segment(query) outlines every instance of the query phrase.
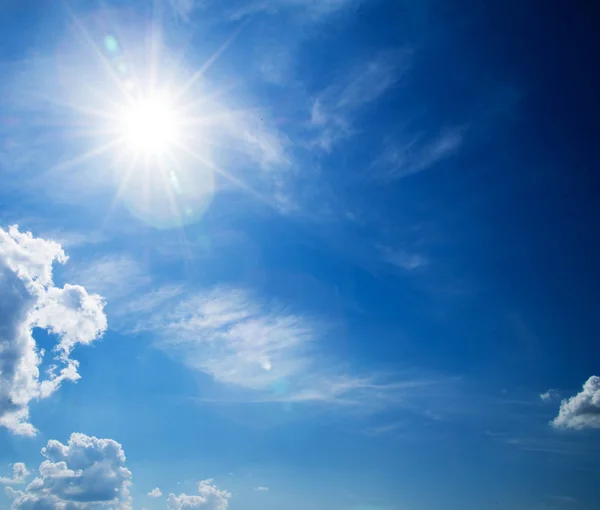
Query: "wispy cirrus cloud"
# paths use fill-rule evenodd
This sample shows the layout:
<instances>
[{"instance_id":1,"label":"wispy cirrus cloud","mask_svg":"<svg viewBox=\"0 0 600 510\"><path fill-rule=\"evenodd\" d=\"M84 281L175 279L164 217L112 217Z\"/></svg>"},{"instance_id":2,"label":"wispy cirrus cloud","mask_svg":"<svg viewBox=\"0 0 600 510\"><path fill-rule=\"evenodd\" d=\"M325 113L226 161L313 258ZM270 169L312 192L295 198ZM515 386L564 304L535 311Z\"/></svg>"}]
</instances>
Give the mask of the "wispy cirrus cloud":
<instances>
[{"instance_id":1,"label":"wispy cirrus cloud","mask_svg":"<svg viewBox=\"0 0 600 510\"><path fill-rule=\"evenodd\" d=\"M434 137L428 137L421 135L413 136L407 141L402 142L388 140L379 157L375 159L370 169L372 179L386 182L399 180L426 170L432 167L455 154L463 144L465 129L461 127L455 127L444 130Z\"/></svg>"},{"instance_id":2,"label":"wispy cirrus cloud","mask_svg":"<svg viewBox=\"0 0 600 510\"><path fill-rule=\"evenodd\" d=\"M377 436L386 435L395 432L404 426L401 423L395 422L394 423L390 423L383 425L372 427L366 430L366 435Z\"/></svg>"},{"instance_id":3,"label":"wispy cirrus cloud","mask_svg":"<svg viewBox=\"0 0 600 510\"><path fill-rule=\"evenodd\" d=\"M417 377L401 377L388 373L356 373L329 359L322 343L327 327L317 320L292 312L285 307L263 302L246 290L218 287L207 291L182 294L161 302L160 307L154 310L146 309L147 316L139 316L137 330L151 331L156 337L156 346L194 370L210 375L214 380L231 388L244 391L245 400L255 402L284 402L341 404L378 408L411 399L434 388L438 381Z\"/></svg>"},{"instance_id":4,"label":"wispy cirrus cloud","mask_svg":"<svg viewBox=\"0 0 600 510\"><path fill-rule=\"evenodd\" d=\"M391 247L383 245L378 245L378 249L380 253L382 261L398 268L408 271L413 271L428 265L429 263L427 258L417 253L413 253L400 249L395 249Z\"/></svg>"},{"instance_id":5,"label":"wispy cirrus cloud","mask_svg":"<svg viewBox=\"0 0 600 510\"><path fill-rule=\"evenodd\" d=\"M238 2L229 10L229 18L233 20L238 20L259 14L276 14L285 11L294 10L298 12L306 21L313 22L317 21L326 16L346 8L355 7L367 0L255 0L250 2Z\"/></svg>"},{"instance_id":6,"label":"wispy cirrus cloud","mask_svg":"<svg viewBox=\"0 0 600 510\"><path fill-rule=\"evenodd\" d=\"M354 125L354 118L362 108L378 99L391 88L398 83L411 67L413 50L405 48L398 50L393 50L381 52L372 58L359 63L343 78L337 83L333 84L315 97L312 102L310 122L317 135L311 144L327 151L331 151L336 142L352 135L355 130Z\"/></svg>"},{"instance_id":7,"label":"wispy cirrus cloud","mask_svg":"<svg viewBox=\"0 0 600 510\"><path fill-rule=\"evenodd\" d=\"M205 0L169 0L169 3L175 16L184 21L189 22L192 15L195 11L202 7L206 5Z\"/></svg>"},{"instance_id":8,"label":"wispy cirrus cloud","mask_svg":"<svg viewBox=\"0 0 600 510\"><path fill-rule=\"evenodd\" d=\"M121 254L108 254L94 260L89 260L84 263L74 265L69 274L72 278L82 283L85 287L110 299L118 299L135 291L147 287L152 281L151 277L142 264L129 255Z\"/></svg>"}]
</instances>

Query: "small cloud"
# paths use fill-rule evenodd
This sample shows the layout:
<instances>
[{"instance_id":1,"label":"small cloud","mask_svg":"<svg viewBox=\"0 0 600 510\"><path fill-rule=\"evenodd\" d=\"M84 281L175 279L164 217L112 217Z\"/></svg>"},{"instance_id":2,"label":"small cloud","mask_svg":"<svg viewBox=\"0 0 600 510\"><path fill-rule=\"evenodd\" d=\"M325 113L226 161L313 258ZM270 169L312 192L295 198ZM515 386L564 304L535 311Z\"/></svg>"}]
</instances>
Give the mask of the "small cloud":
<instances>
[{"instance_id":1,"label":"small cloud","mask_svg":"<svg viewBox=\"0 0 600 510\"><path fill-rule=\"evenodd\" d=\"M346 78L326 89L313 100L311 111L311 124L318 134L311 145L329 152L338 141L350 137L354 131L352 120L364 106L377 100L396 84L407 73L412 61L412 51L406 49L381 52L370 60L360 62L349 74Z\"/></svg>"},{"instance_id":2,"label":"small cloud","mask_svg":"<svg viewBox=\"0 0 600 510\"><path fill-rule=\"evenodd\" d=\"M199 508L209 510L227 510L231 493L220 489L213 483L213 479L199 481L197 487L198 491L198 495L188 495L184 493L177 496L171 492L167 499L167 506L168 510L189 510Z\"/></svg>"},{"instance_id":3,"label":"small cloud","mask_svg":"<svg viewBox=\"0 0 600 510\"><path fill-rule=\"evenodd\" d=\"M402 423L392 423L384 425L373 427L367 430L366 433L369 435L376 436L385 435L395 431L402 427Z\"/></svg>"},{"instance_id":4,"label":"small cloud","mask_svg":"<svg viewBox=\"0 0 600 510\"><path fill-rule=\"evenodd\" d=\"M575 498L570 496L558 495L552 495L554 496L549 496L550 499L566 504L572 504L577 503L578 500Z\"/></svg>"},{"instance_id":5,"label":"small cloud","mask_svg":"<svg viewBox=\"0 0 600 510\"><path fill-rule=\"evenodd\" d=\"M25 464L21 462L17 462L12 465L12 472L13 472L11 477L0 477L0 483L5 484L21 484L25 483L25 479L30 473L27 469Z\"/></svg>"},{"instance_id":6,"label":"small cloud","mask_svg":"<svg viewBox=\"0 0 600 510\"><path fill-rule=\"evenodd\" d=\"M175 16L186 22L190 21L190 17L193 12L205 3L201 0L169 0L172 9Z\"/></svg>"},{"instance_id":7,"label":"small cloud","mask_svg":"<svg viewBox=\"0 0 600 510\"><path fill-rule=\"evenodd\" d=\"M387 263L407 271L412 271L426 266L428 262L426 258L418 254L407 252L403 250L396 250L387 246L379 245L379 252L380 250L382 260Z\"/></svg>"},{"instance_id":8,"label":"small cloud","mask_svg":"<svg viewBox=\"0 0 600 510\"><path fill-rule=\"evenodd\" d=\"M150 284L152 280L145 270L138 262L128 255L120 254L109 254L80 266L73 267L69 274L87 288L112 300L125 297L132 292L140 289Z\"/></svg>"},{"instance_id":9,"label":"small cloud","mask_svg":"<svg viewBox=\"0 0 600 510\"><path fill-rule=\"evenodd\" d=\"M256 492L268 492L270 490L269 487L262 486L259 486L252 489Z\"/></svg>"},{"instance_id":10,"label":"small cloud","mask_svg":"<svg viewBox=\"0 0 600 510\"><path fill-rule=\"evenodd\" d=\"M343 9L358 5L365 0L253 0L245 3L243 7L232 10L229 15L230 20L240 20L258 14L277 14L286 9L288 10L295 9L298 13L302 15L301 19L306 22L313 23L317 22L327 16ZM171 0L180 2L183 0ZM193 0L185 0L186 3Z\"/></svg>"},{"instance_id":11,"label":"small cloud","mask_svg":"<svg viewBox=\"0 0 600 510\"><path fill-rule=\"evenodd\" d=\"M153 498L158 498L162 497L162 493L160 489L157 487L153 489L147 494L147 495Z\"/></svg>"},{"instance_id":12,"label":"small cloud","mask_svg":"<svg viewBox=\"0 0 600 510\"><path fill-rule=\"evenodd\" d=\"M559 394L558 390L552 389L549 390L541 394L540 395L540 399L545 402L549 402L558 399L560 395Z\"/></svg>"},{"instance_id":13,"label":"small cloud","mask_svg":"<svg viewBox=\"0 0 600 510\"><path fill-rule=\"evenodd\" d=\"M600 428L600 377L596 376L591 376L584 384L581 392L574 396L561 402L558 416L550 423L557 428L567 428L579 430L589 428Z\"/></svg>"},{"instance_id":14,"label":"small cloud","mask_svg":"<svg viewBox=\"0 0 600 510\"><path fill-rule=\"evenodd\" d=\"M455 154L462 145L464 138L464 128L456 127L444 131L434 138L423 140L423 136L417 136L404 143L395 143L389 142L383 152L375 161L371 167L375 171L372 176L377 180L386 181L398 180L429 169L443 160Z\"/></svg>"}]
</instances>

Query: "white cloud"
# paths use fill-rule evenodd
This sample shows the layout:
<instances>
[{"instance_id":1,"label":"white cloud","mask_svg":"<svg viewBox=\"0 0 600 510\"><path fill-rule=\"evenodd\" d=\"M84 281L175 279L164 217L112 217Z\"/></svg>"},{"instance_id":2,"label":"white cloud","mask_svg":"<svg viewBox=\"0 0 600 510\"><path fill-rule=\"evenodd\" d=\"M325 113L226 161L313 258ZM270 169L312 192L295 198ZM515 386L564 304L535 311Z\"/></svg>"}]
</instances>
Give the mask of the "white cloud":
<instances>
[{"instance_id":1,"label":"white cloud","mask_svg":"<svg viewBox=\"0 0 600 510\"><path fill-rule=\"evenodd\" d=\"M557 390L553 389L549 389L549 390L541 394L540 395L540 399L545 402L549 402L559 398L559 393Z\"/></svg>"},{"instance_id":2,"label":"white cloud","mask_svg":"<svg viewBox=\"0 0 600 510\"><path fill-rule=\"evenodd\" d=\"M126 510L131 509L131 499L129 495L129 488L131 484L131 473L125 466L125 455L120 444L111 439L101 439L74 432L66 445L51 439L40 452L46 459L40 464L38 476L22 491L7 487L6 494L13 499L12 510L46 509L57 510L77 510L111 508Z\"/></svg>"},{"instance_id":3,"label":"white cloud","mask_svg":"<svg viewBox=\"0 0 600 510\"><path fill-rule=\"evenodd\" d=\"M204 1L198 0L168 0L175 15L184 21L189 21L191 16L193 12L204 4Z\"/></svg>"},{"instance_id":4,"label":"white cloud","mask_svg":"<svg viewBox=\"0 0 600 510\"><path fill-rule=\"evenodd\" d=\"M252 489L256 492L268 492L270 490L269 487L262 486L259 486Z\"/></svg>"},{"instance_id":5,"label":"white cloud","mask_svg":"<svg viewBox=\"0 0 600 510\"><path fill-rule=\"evenodd\" d=\"M392 423L388 424L370 428L365 432L369 435L376 436L388 434L397 430L402 427L402 423Z\"/></svg>"},{"instance_id":6,"label":"white cloud","mask_svg":"<svg viewBox=\"0 0 600 510\"><path fill-rule=\"evenodd\" d=\"M574 396L561 402L558 416L551 422L553 426L560 428L582 429L589 428L600 428L600 377L596 376L591 376L585 383L581 392Z\"/></svg>"},{"instance_id":7,"label":"white cloud","mask_svg":"<svg viewBox=\"0 0 600 510\"><path fill-rule=\"evenodd\" d=\"M162 493L160 489L157 487L153 489L147 494L147 495L154 498L158 498L162 497Z\"/></svg>"},{"instance_id":8,"label":"white cloud","mask_svg":"<svg viewBox=\"0 0 600 510\"><path fill-rule=\"evenodd\" d=\"M552 499L559 502L567 504L573 504L578 502L579 501L575 498L570 496L556 495L551 495L553 496L548 496Z\"/></svg>"},{"instance_id":9,"label":"white cloud","mask_svg":"<svg viewBox=\"0 0 600 510\"><path fill-rule=\"evenodd\" d=\"M444 131L432 139L424 139L420 136L413 137L406 143L389 143L379 158L373 164L373 178L384 181L391 181L401 179L420 172L424 171L456 153L462 144L464 137L464 128L455 127Z\"/></svg>"},{"instance_id":10,"label":"white cloud","mask_svg":"<svg viewBox=\"0 0 600 510\"><path fill-rule=\"evenodd\" d=\"M139 317L137 329L152 331L158 336L157 346L173 357L195 370L208 374L231 389L246 390L242 395L244 400L254 402L282 402L342 404L376 408L418 396L436 382L412 378L399 381L392 377L379 374L355 374L341 368L342 362L329 360L320 340L325 329L324 325L276 304L262 302L245 290L226 288L215 288L209 291L183 295Z\"/></svg>"},{"instance_id":11,"label":"white cloud","mask_svg":"<svg viewBox=\"0 0 600 510\"><path fill-rule=\"evenodd\" d=\"M286 166L290 164L290 157L288 153L289 139L282 133L255 114L246 113L242 114L234 114L228 118L225 127L229 129L229 134L236 145L236 150L241 150L254 160L258 162L262 168L266 169L278 166Z\"/></svg>"},{"instance_id":12,"label":"white cloud","mask_svg":"<svg viewBox=\"0 0 600 510\"><path fill-rule=\"evenodd\" d=\"M311 123L319 134L312 144L330 152L335 142L348 137L353 133L352 118L363 106L378 99L401 79L411 66L412 51L404 50L383 52L366 62L362 62L344 79L339 83L331 86L314 99L311 111Z\"/></svg>"},{"instance_id":13,"label":"white cloud","mask_svg":"<svg viewBox=\"0 0 600 510\"><path fill-rule=\"evenodd\" d=\"M121 298L135 290L148 286L151 282L151 278L143 266L131 257L127 255L117 255L113 254L104 256L92 261L86 261L85 264L75 266L69 273L71 277L79 282L92 292L98 293L111 299Z\"/></svg>"},{"instance_id":14,"label":"white cloud","mask_svg":"<svg viewBox=\"0 0 600 510\"><path fill-rule=\"evenodd\" d=\"M397 250L387 246L381 245L380 244L379 249L383 261L387 263L407 271L412 271L427 265L428 263L427 259L421 255L415 253L411 253L401 250Z\"/></svg>"},{"instance_id":15,"label":"white cloud","mask_svg":"<svg viewBox=\"0 0 600 510\"><path fill-rule=\"evenodd\" d=\"M241 2L238 7L231 10L230 17L233 20L239 20L259 13L274 14L278 13L285 9L289 9L294 8L307 15L304 17L305 21L317 21L324 17L342 9L353 6L357 6L365 0L257 0L250 2Z\"/></svg>"},{"instance_id":16,"label":"white cloud","mask_svg":"<svg viewBox=\"0 0 600 510\"><path fill-rule=\"evenodd\" d=\"M25 483L25 479L30 473L27 469L25 464L21 462L17 462L12 465L12 477L0 477L0 483L5 484L20 484Z\"/></svg>"},{"instance_id":17,"label":"white cloud","mask_svg":"<svg viewBox=\"0 0 600 510\"><path fill-rule=\"evenodd\" d=\"M167 499L167 508L170 510L182 510L198 508L209 510L227 510L229 500L232 495L228 492L217 488L212 479L209 479L198 482L198 495L189 495L182 493L178 496L172 493L170 493Z\"/></svg>"},{"instance_id":18,"label":"white cloud","mask_svg":"<svg viewBox=\"0 0 600 510\"><path fill-rule=\"evenodd\" d=\"M88 294L84 288L77 285L66 284L63 288L56 287L52 280L52 266L54 262L66 263L67 257L59 244L52 241L34 237L29 233L21 233L15 225L6 231L0 228L0 425L8 428L14 433L24 435L35 435L36 429L29 421L29 404L32 400L47 397L56 391L64 380L79 380L78 362L70 357L73 347L78 344L88 344L100 337L106 329L106 317L103 312L104 302L100 296ZM33 327L43 328L57 335L58 341L55 347L55 362L48 370L45 378L40 378L39 368L45 353L38 348L32 334Z\"/></svg>"},{"instance_id":19,"label":"white cloud","mask_svg":"<svg viewBox=\"0 0 600 510\"><path fill-rule=\"evenodd\" d=\"M193 368L212 375L217 381L257 390L265 390L280 380L292 377L298 373L307 362L304 351L312 339L312 331L306 322L299 316L263 309L261 305L253 302L247 293L235 289L229 290L217 288L209 292L195 294L172 304L171 308L163 306L163 312L158 312L146 326L161 332L162 339L161 346Z\"/></svg>"}]
</instances>

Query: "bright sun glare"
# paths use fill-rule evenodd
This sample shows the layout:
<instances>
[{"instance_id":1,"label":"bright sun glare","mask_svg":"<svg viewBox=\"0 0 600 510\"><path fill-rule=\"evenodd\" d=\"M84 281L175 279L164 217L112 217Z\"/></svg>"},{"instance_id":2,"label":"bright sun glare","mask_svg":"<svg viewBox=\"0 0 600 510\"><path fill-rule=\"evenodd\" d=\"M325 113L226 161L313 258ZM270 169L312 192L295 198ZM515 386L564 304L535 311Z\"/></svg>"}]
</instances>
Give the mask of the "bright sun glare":
<instances>
[{"instance_id":1,"label":"bright sun glare","mask_svg":"<svg viewBox=\"0 0 600 510\"><path fill-rule=\"evenodd\" d=\"M124 111L120 120L122 133L125 143L137 153L146 155L153 154L162 154L180 141L180 129L179 120L175 110L168 97L163 94L152 94L132 101Z\"/></svg>"},{"instance_id":2,"label":"bright sun glare","mask_svg":"<svg viewBox=\"0 0 600 510\"><path fill-rule=\"evenodd\" d=\"M81 66L71 63L65 68L73 73L60 78L66 82L73 80L67 92L74 95L56 101L56 105L81 115L74 125L84 124L80 135L91 137L92 145L88 150L61 163L61 171L68 172L85 162L101 157L110 157L110 172L99 176L115 186L116 194L106 216L115 211L118 204L123 204L139 219L158 228L168 228L192 223L199 220L210 205L215 189L215 174L251 192L250 187L213 162L211 149L220 133L233 129L234 114L217 100L222 91L217 90L207 95L204 90L204 75L232 40L233 36L203 65L193 73L188 71L179 60L173 59L160 43L160 36L152 37L150 49L133 37L129 42L130 51L126 51L115 35L105 33L99 45L84 25L76 20L75 24L83 44L76 46L82 53L76 53ZM81 72L89 66L90 72Z\"/></svg>"}]
</instances>

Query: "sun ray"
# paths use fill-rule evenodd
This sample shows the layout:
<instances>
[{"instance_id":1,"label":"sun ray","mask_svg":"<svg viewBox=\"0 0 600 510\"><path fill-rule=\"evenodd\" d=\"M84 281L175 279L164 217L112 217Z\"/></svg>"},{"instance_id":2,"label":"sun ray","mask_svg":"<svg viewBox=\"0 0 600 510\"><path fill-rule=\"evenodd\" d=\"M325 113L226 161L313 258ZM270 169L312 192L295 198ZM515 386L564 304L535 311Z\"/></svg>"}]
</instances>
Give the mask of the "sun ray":
<instances>
[{"instance_id":1,"label":"sun ray","mask_svg":"<svg viewBox=\"0 0 600 510\"><path fill-rule=\"evenodd\" d=\"M178 143L177 147L190 156L228 180L234 184L248 192L263 203L270 203L267 199L257 191L238 178L234 176L225 170L217 166L210 161L196 153L184 145Z\"/></svg>"},{"instance_id":2,"label":"sun ray","mask_svg":"<svg viewBox=\"0 0 600 510\"><path fill-rule=\"evenodd\" d=\"M64 114L57 118L62 135L74 139L88 138L93 141L86 151L56 165L51 171L59 172L108 155L109 176L98 175L98 179L114 187L114 194L104 214L104 224L112 218L120 202L141 220L157 228L182 226L198 220L210 205L215 189L215 178L220 176L261 202L274 206L268 199L237 175L213 161L213 152L244 152L246 132L251 129L250 118L261 116L262 108L229 108L222 98L233 88L234 83L203 94L205 74L222 56L245 26L245 22L209 57L197 71L190 73L178 65L174 69L172 57L162 52L163 44L160 29L160 5L155 0L152 22L142 37L127 39L130 33L113 30L97 35L80 19L70 13L76 39L82 40L82 57L90 60L98 75L65 75L75 85L72 96L44 97L43 101ZM141 50L145 56L137 60ZM81 174L81 179L87 179L87 174ZM121 33L118 40L114 32Z\"/></svg>"},{"instance_id":3,"label":"sun ray","mask_svg":"<svg viewBox=\"0 0 600 510\"><path fill-rule=\"evenodd\" d=\"M117 189L111 202L107 209L103 223L103 229L108 221L114 212L118 204L121 200L126 189L129 184L135 169L139 162L139 155L134 155L130 163L126 168L121 177L118 184Z\"/></svg>"},{"instance_id":4,"label":"sun ray","mask_svg":"<svg viewBox=\"0 0 600 510\"><path fill-rule=\"evenodd\" d=\"M232 91L237 85L235 84L231 84L226 87L221 88L216 90L209 94L203 95L198 99L190 102L185 103L181 108L177 109L177 114L182 114L186 111L193 111L199 107L206 104L210 104L226 94Z\"/></svg>"},{"instance_id":5,"label":"sun ray","mask_svg":"<svg viewBox=\"0 0 600 510\"><path fill-rule=\"evenodd\" d=\"M178 100L185 95L185 94L204 74L220 57L226 49L230 46L240 33L247 22L243 22L238 28L221 46L212 56L207 59L207 60L177 92L174 99Z\"/></svg>"},{"instance_id":6,"label":"sun ray","mask_svg":"<svg viewBox=\"0 0 600 510\"><path fill-rule=\"evenodd\" d=\"M124 142L121 138L120 139L112 140L101 146L91 149L80 155L55 165L52 169L54 171L62 171L73 167L106 153Z\"/></svg>"},{"instance_id":7,"label":"sun ray","mask_svg":"<svg viewBox=\"0 0 600 510\"><path fill-rule=\"evenodd\" d=\"M75 26L94 55L102 65L106 73L117 88L123 95L124 98L128 98L130 95L124 83L110 66L107 59L101 51L88 33L85 27L71 10L71 18Z\"/></svg>"}]
</instances>

